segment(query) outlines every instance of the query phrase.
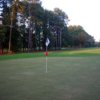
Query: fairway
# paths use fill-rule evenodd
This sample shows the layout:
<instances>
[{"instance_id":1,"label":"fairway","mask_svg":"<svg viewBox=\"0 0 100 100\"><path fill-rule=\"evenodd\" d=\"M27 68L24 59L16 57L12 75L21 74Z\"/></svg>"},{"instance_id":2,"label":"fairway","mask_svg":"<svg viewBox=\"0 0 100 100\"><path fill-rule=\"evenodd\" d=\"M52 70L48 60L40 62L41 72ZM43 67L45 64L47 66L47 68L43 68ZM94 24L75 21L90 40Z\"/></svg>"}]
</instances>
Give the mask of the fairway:
<instances>
[{"instance_id":1,"label":"fairway","mask_svg":"<svg viewBox=\"0 0 100 100\"><path fill-rule=\"evenodd\" d=\"M87 57L89 56L85 57L49 57L48 60L48 73L45 72L45 57L30 58L24 59L0 60L0 100L100 100L100 56L95 56Z\"/></svg>"}]
</instances>

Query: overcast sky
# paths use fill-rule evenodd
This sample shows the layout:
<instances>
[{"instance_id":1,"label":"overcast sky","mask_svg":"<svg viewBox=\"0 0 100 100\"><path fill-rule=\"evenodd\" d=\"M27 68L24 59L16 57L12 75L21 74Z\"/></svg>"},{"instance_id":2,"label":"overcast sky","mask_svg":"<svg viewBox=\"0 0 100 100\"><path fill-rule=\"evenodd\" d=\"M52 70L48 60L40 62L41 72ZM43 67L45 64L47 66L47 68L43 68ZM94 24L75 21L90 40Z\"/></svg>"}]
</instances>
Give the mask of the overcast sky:
<instances>
[{"instance_id":1,"label":"overcast sky","mask_svg":"<svg viewBox=\"0 0 100 100\"><path fill-rule=\"evenodd\" d=\"M64 11L68 15L70 20L69 25L81 25L85 30L86 31L93 36L95 36L93 37L97 40L95 41L99 41L100 39L100 24L99 26L100 22L100 0L42 0L42 6L47 9L52 10L57 7Z\"/></svg>"}]
</instances>

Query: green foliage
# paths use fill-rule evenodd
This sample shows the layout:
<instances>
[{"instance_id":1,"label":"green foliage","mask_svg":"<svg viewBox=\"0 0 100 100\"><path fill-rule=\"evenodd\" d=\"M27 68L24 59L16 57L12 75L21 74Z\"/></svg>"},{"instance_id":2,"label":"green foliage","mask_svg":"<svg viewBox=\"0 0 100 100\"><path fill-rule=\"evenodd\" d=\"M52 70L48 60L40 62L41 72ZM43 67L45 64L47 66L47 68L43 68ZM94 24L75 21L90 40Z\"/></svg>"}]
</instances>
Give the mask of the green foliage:
<instances>
[{"instance_id":1,"label":"green foliage","mask_svg":"<svg viewBox=\"0 0 100 100\"><path fill-rule=\"evenodd\" d=\"M89 47L94 46L94 38L85 31L82 26L69 26L68 29L69 33L72 37L73 44L71 45L75 46L84 47Z\"/></svg>"}]
</instances>

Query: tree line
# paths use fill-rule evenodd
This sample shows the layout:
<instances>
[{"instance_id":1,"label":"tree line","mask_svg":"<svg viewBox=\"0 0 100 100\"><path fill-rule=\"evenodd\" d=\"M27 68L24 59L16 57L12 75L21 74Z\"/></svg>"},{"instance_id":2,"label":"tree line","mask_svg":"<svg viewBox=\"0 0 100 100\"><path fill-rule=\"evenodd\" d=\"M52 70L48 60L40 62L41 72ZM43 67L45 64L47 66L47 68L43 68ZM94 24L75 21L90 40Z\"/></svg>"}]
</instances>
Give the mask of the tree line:
<instances>
[{"instance_id":1,"label":"tree line","mask_svg":"<svg viewBox=\"0 0 100 100\"><path fill-rule=\"evenodd\" d=\"M0 3L0 50L3 51L4 49L8 51L9 52L13 51L16 52L30 52L34 51L45 50L45 43L47 36L50 40L50 42L49 49L53 50L57 50L62 48L71 47L89 47L94 46L95 42L94 38L85 31L82 26L78 26L74 25L75 26L69 26L67 25L69 20L68 15L60 9L59 8L55 8L54 11L51 11L43 8L42 6L42 2L39 0L1 0Z\"/></svg>"}]
</instances>

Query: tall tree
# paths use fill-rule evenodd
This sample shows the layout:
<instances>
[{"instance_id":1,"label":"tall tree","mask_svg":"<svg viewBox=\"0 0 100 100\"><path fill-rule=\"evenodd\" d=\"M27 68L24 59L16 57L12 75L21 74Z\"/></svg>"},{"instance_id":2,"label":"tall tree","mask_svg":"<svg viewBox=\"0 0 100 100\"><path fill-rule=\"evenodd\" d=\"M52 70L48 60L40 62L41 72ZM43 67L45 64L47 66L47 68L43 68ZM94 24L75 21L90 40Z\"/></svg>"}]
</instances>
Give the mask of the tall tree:
<instances>
[{"instance_id":1,"label":"tall tree","mask_svg":"<svg viewBox=\"0 0 100 100\"><path fill-rule=\"evenodd\" d=\"M67 28L67 26L69 19L67 14L60 9L59 8L55 8L54 10L54 14L58 15L57 16L59 21L57 21L56 29L57 33L57 42L60 48L61 48L62 42L62 32L65 27ZM67 31L66 30L66 32L67 32Z\"/></svg>"},{"instance_id":2,"label":"tall tree","mask_svg":"<svg viewBox=\"0 0 100 100\"><path fill-rule=\"evenodd\" d=\"M21 5L20 6L20 1L18 0L13 0L11 7L11 17L10 15L11 19L10 29L9 42L9 48L8 52L11 52L11 42L12 34L13 20L17 19L16 18L16 16L17 12L22 13L23 11L23 9Z\"/></svg>"},{"instance_id":3,"label":"tall tree","mask_svg":"<svg viewBox=\"0 0 100 100\"><path fill-rule=\"evenodd\" d=\"M1 21L0 30L0 51L4 52L3 51L3 50L5 39L7 37L5 37L7 29L5 26L5 22L6 22L4 19L6 15L5 14L7 13L5 13L7 10L7 4L6 0L2 0L1 2L0 0L0 16L1 20L0 21Z\"/></svg>"}]
</instances>

